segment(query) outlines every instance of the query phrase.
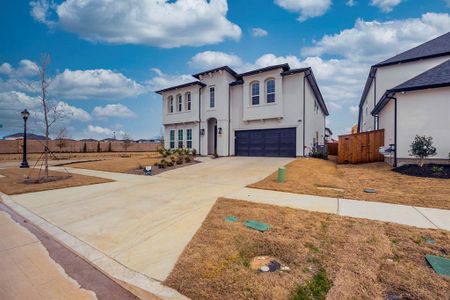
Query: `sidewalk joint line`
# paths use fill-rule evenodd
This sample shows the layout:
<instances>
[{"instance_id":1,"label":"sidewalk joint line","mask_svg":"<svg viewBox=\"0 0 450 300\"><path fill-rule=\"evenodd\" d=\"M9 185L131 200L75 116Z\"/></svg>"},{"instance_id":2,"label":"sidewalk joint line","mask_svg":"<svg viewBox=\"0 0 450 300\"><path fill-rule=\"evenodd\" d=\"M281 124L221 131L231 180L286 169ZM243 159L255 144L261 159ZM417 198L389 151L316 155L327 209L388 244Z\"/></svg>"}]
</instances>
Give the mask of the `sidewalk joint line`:
<instances>
[{"instance_id":1,"label":"sidewalk joint line","mask_svg":"<svg viewBox=\"0 0 450 300\"><path fill-rule=\"evenodd\" d=\"M442 229L438 226L425 215L416 207L415 206L411 206L420 214L434 226L438 229Z\"/></svg>"}]
</instances>

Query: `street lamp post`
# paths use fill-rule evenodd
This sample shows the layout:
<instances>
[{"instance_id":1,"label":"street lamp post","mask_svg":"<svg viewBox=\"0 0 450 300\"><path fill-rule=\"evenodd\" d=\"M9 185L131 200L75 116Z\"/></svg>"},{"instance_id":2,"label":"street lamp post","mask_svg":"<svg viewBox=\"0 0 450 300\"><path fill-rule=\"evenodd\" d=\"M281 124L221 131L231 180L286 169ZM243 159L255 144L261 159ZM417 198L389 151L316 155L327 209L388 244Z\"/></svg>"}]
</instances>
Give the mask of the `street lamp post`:
<instances>
[{"instance_id":1,"label":"street lamp post","mask_svg":"<svg viewBox=\"0 0 450 300\"><path fill-rule=\"evenodd\" d=\"M29 166L27 160L27 128L26 126L27 120L29 116L29 113L26 109L21 112L24 122L24 126L23 141L23 158L20 168L29 168Z\"/></svg>"}]
</instances>

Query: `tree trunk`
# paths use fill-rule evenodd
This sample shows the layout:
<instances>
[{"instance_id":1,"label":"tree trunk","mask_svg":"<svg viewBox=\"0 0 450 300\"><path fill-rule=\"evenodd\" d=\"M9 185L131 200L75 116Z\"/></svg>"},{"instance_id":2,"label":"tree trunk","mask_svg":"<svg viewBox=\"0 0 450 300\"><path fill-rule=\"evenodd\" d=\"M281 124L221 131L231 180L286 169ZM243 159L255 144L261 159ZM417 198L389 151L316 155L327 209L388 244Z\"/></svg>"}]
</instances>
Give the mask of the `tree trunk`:
<instances>
[{"instance_id":1,"label":"tree trunk","mask_svg":"<svg viewBox=\"0 0 450 300\"><path fill-rule=\"evenodd\" d=\"M45 76L45 74L43 71L41 75L42 87L42 100L44 111L45 131L45 139L44 160L44 177L47 179L49 175L48 166L49 136L49 129L48 112L48 108L46 100Z\"/></svg>"}]
</instances>

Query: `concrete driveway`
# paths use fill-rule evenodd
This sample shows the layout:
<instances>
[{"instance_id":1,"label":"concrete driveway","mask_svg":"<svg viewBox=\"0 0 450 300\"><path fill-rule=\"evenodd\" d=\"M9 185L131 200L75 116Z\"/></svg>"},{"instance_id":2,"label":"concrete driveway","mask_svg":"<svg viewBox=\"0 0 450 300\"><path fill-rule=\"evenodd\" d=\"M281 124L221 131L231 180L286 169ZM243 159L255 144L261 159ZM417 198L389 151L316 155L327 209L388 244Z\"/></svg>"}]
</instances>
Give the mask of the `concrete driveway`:
<instances>
[{"instance_id":1,"label":"concrete driveway","mask_svg":"<svg viewBox=\"0 0 450 300\"><path fill-rule=\"evenodd\" d=\"M239 190L248 184L260 180L292 160L287 158L259 158L232 157L213 160L205 158L202 163L163 173L153 177L111 173L70 168L71 172L115 179L116 182L12 196L12 200L77 238L89 244L129 268L157 280L164 280L169 274L186 245L198 229L217 198Z\"/></svg>"}]
</instances>

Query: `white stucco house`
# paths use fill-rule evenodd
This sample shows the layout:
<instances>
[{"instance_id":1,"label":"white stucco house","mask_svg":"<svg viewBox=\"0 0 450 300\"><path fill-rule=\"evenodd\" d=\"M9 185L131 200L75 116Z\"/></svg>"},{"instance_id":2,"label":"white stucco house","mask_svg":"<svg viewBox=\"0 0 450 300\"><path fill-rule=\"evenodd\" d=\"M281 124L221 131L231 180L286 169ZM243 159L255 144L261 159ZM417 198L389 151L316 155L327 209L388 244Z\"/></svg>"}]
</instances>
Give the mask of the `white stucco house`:
<instances>
[{"instance_id":1,"label":"white stucco house","mask_svg":"<svg viewBox=\"0 0 450 300\"><path fill-rule=\"evenodd\" d=\"M437 149L437 155L433 157L433 161L447 163L450 150L450 32L441 36L375 65L371 69L364 89L359 108L358 130L362 132L378 129L385 129L385 145L391 145L395 149L392 159L386 160L395 166L411 162L414 158L409 154L410 145L416 135L432 136L434 140L434 145Z\"/></svg>"},{"instance_id":2,"label":"white stucco house","mask_svg":"<svg viewBox=\"0 0 450 300\"><path fill-rule=\"evenodd\" d=\"M291 69L288 64L281 64L239 74L227 66L213 69L193 75L197 80L192 82L156 91L162 96L163 106L163 122L166 148L185 148L196 149L200 155L239 156L280 156L291 157L308 155L315 146L324 144L325 132L325 120L329 113L323 99L311 68Z\"/></svg>"}]
</instances>

